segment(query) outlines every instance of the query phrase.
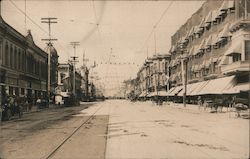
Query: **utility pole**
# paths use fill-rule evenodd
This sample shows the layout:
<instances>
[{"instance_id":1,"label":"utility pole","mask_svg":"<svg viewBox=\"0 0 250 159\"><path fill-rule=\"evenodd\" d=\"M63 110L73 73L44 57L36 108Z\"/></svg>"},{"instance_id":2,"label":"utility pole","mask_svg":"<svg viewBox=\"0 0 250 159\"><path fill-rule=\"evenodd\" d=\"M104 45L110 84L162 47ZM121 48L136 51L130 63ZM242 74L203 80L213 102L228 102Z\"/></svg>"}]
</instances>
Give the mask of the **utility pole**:
<instances>
[{"instance_id":1,"label":"utility pole","mask_svg":"<svg viewBox=\"0 0 250 159\"><path fill-rule=\"evenodd\" d=\"M186 106L186 96L187 82L187 75L186 71L187 73L186 68L187 70L186 64L186 60L185 62L186 56L185 58L184 53L181 58L181 62L182 76L183 90L184 90L183 93L184 91L183 96L183 104L185 108Z\"/></svg>"},{"instance_id":2,"label":"utility pole","mask_svg":"<svg viewBox=\"0 0 250 159\"><path fill-rule=\"evenodd\" d=\"M247 0L245 0L245 11L244 9L245 13L245 18L246 20L248 16L247 5L248 7L247 2L248 4Z\"/></svg>"},{"instance_id":3,"label":"utility pole","mask_svg":"<svg viewBox=\"0 0 250 159\"><path fill-rule=\"evenodd\" d=\"M47 23L49 28L49 38L47 39L42 39L42 41L48 41L47 43L48 63L48 72L47 87L48 104L49 107L50 101L50 84L51 86L50 79L51 79L50 75L51 59L51 49L53 46L52 41L56 41L58 39L52 39L51 36L51 24L56 23L57 23L57 18L53 18L49 17L50 18L41 18L41 23Z\"/></svg>"},{"instance_id":4,"label":"utility pole","mask_svg":"<svg viewBox=\"0 0 250 159\"><path fill-rule=\"evenodd\" d=\"M156 48L156 30L154 30L154 38L155 50L155 56L157 51Z\"/></svg>"},{"instance_id":5,"label":"utility pole","mask_svg":"<svg viewBox=\"0 0 250 159\"><path fill-rule=\"evenodd\" d=\"M76 46L80 45L80 43L78 42L71 42L70 44L73 46L74 50L74 56L70 57L73 59L71 61L73 65L73 94L74 96L76 92L75 91L75 64L80 61L77 61L78 56L77 58L76 53Z\"/></svg>"}]
</instances>

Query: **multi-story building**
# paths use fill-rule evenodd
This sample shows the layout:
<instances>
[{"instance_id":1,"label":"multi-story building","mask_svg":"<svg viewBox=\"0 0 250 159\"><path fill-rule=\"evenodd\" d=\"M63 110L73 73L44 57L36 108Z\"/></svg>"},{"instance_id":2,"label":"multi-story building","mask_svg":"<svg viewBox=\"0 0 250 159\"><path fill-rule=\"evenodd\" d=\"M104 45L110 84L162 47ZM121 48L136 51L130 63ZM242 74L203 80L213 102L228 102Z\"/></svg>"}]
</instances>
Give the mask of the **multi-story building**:
<instances>
[{"instance_id":1,"label":"multi-story building","mask_svg":"<svg viewBox=\"0 0 250 159\"><path fill-rule=\"evenodd\" d=\"M27 36L24 36L9 25L0 17L0 74L1 98L7 95L26 96L31 99L34 100L39 97L46 97L47 92L47 88L48 62L48 54L37 46L34 42L30 29L28 32ZM51 81L52 87L56 82L56 75L58 56L56 50L53 48L51 52L52 57L51 60ZM53 92L53 90L50 91Z\"/></svg>"},{"instance_id":2,"label":"multi-story building","mask_svg":"<svg viewBox=\"0 0 250 159\"><path fill-rule=\"evenodd\" d=\"M60 63L58 67L58 85L57 90L62 96L66 97L73 93L73 80L75 80L75 89L75 93L76 97L80 99L82 94L82 90L81 87L82 83L82 78L81 74L77 71L75 71L75 79L74 78L74 72L73 65L69 63Z\"/></svg>"},{"instance_id":3,"label":"multi-story building","mask_svg":"<svg viewBox=\"0 0 250 159\"><path fill-rule=\"evenodd\" d=\"M169 76L168 71L169 73L170 54L157 54L152 57L147 59L139 71L137 75L139 84L139 93L140 93L139 97L144 97L149 96L147 97L158 96L162 96L166 91L168 87L167 85L167 81Z\"/></svg>"},{"instance_id":4,"label":"multi-story building","mask_svg":"<svg viewBox=\"0 0 250 159\"><path fill-rule=\"evenodd\" d=\"M250 69L249 65L250 45L250 2L246 0L240 0L230 1L227 0L223 1L206 1L199 10L190 17L185 24L181 26L177 32L172 37L172 47L170 51L171 55L170 70L170 83L172 87L167 94L171 96L177 95L182 96L185 91L183 86L186 85L186 95L190 96L214 94L232 93L238 93L244 91L249 90L249 75Z\"/></svg>"}]
</instances>

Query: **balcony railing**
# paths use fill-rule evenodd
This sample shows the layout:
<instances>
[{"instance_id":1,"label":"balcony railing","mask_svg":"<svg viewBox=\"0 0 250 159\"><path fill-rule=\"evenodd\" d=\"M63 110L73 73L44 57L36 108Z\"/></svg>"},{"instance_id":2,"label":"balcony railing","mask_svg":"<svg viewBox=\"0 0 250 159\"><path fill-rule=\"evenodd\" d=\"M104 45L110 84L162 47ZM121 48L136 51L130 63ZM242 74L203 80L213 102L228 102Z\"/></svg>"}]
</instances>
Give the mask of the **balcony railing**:
<instances>
[{"instance_id":1,"label":"balcony railing","mask_svg":"<svg viewBox=\"0 0 250 159\"><path fill-rule=\"evenodd\" d=\"M250 71L249 62L250 61L238 61L233 63L232 63L221 67L221 70L223 74L235 74L239 72L248 72Z\"/></svg>"}]
</instances>

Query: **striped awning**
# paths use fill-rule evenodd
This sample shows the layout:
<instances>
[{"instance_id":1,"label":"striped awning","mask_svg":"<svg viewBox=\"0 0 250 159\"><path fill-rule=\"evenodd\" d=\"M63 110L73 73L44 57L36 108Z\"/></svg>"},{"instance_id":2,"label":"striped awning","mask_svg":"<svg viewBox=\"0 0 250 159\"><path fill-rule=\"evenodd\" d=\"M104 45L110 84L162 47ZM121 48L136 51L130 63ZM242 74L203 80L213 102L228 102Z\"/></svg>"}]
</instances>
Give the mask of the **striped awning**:
<instances>
[{"instance_id":1,"label":"striped awning","mask_svg":"<svg viewBox=\"0 0 250 159\"><path fill-rule=\"evenodd\" d=\"M175 87L175 88L170 94L169 92L169 96L174 96L178 94L182 89L184 87L180 86L179 86Z\"/></svg>"},{"instance_id":2,"label":"striped awning","mask_svg":"<svg viewBox=\"0 0 250 159\"><path fill-rule=\"evenodd\" d=\"M210 11L206 17L205 19L205 23L211 23L213 21L212 17L213 19L212 15L212 11Z\"/></svg>"},{"instance_id":3,"label":"striped awning","mask_svg":"<svg viewBox=\"0 0 250 159\"><path fill-rule=\"evenodd\" d=\"M235 42L236 43L232 42L230 47L229 48L225 53L224 55L226 56L230 56L234 54L241 54L242 50L242 41L237 41Z\"/></svg>"},{"instance_id":4,"label":"striped awning","mask_svg":"<svg viewBox=\"0 0 250 159\"><path fill-rule=\"evenodd\" d=\"M226 24L223 29L219 34L217 38L216 42L219 42L225 38L229 37L230 35L231 37L231 33L229 31L229 24Z\"/></svg>"},{"instance_id":5,"label":"striped awning","mask_svg":"<svg viewBox=\"0 0 250 159\"><path fill-rule=\"evenodd\" d=\"M223 94L237 94L241 92L245 92L250 91L250 84L248 83L239 83L237 84L231 88L224 90L223 89Z\"/></svg>"},{"instance_id":6,"label":"striped awning","mask_svg":"<svg viewBox=\"0 0 250 159\"><path fill-rule=\"evenodd\" d=\"M225 12L229 9L235 8L234 7L234 1L232 0L224 0L220 8L219 9L220 11L224 13Z\"/></svg>"},{"instance_id":7,"label":"striped awning","mask_svg":"<svg viewBox=\"0 0 250 159\"><path fill-rule=\"evenodd\" d=\"M200 95L199 92L205 87L208 82L209 81L204 81L196 83L195 82L194 89L192 91L192 93L191 91L189 95L192 96Z\"/></svg>"},{"instance_id":8,"label":"striped awning","mask_svg":"<svg viewBox=\"0 0 250 159\"><path fill-rule=\"evenodd\" d=\"M167 95L168 95L177 87L172 87L168 92L167 90Z\"/></svg>"},{"instance_id":9,"label":"striped awning","mask_svg":"<svg viewBox=\"0 0 250 159\"><path fill-rule=\"evenodd\" d=\"M228 89L233 87L231 86L234 86L236 81L235 76L229 76L227 77L219 78L211 80L209 80L207 84L197 93L198 95L213 94L222 94L224 90L228 90Z\"/></svg>"}]
</instances>

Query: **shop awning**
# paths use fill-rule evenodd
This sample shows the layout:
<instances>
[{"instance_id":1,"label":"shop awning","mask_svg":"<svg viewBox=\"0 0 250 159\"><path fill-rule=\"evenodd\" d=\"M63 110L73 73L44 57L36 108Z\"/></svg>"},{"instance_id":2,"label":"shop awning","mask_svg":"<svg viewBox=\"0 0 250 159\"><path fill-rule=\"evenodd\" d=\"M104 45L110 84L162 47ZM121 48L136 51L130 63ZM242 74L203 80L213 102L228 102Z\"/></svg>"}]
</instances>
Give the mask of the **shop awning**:
<instances>
[{"instance_id":1,"label":"shop awning","mask_svg":"<svg viewBox=\"0 0 250 159\"><path fill-rule=\"evenodd\" d=\"M224 55L227 56L231 56L233 54L241 54L242 48L242 41L238 41L235 43L232 42L232 44L229 48L225 53Z\"/></svg>"},{"instance_id":2,"label":"shop awning","mask_svg":"<svg viewBox=\"0 0 250 159\"><path fill-rule=\"evenodd\" d=\"M241 92L245 92L250 91L250 84L248 83L240 83L236 85L231 88L227 89L228 90L223 90L223 94L237 94Z\"/></svg>"},{"instance_id":3,"label":"shop awning","mask_svg":"<svg viewBox=\"0 0 250 159\"><path fill-rule=\"evenodd\" d=\"M189 95L192 96L199 95L199 92L207 85L208 81L201 81L203 82L194 83L194 87L193 85L194 88L190 93Z\"/></svg>"},{"instance_id":4,"label":"shop awning","mask_svg":"<svg viewBox=\"0 0 250 159\"><path fill-rule=\"evenodd\" d=\"M198 95L215 94L222 94L224 90L226 90L230 88L235 85L236 79L235 81L235 76L228 76L230 77L226 77L210 80L209 80L207 84L197 93Z\"/></svg>"},{"instance_id":5,"label":"shop awning","mask_svg":"<svg viewBox=\"0 0 250 159\"><path fill-rule=\"evenodd\" d=\"M177 86L170 94L169 92L169 96L174 96L178 94L182 89L184 87L181 86Z\"/></svg>"},{"instance_id":6,"label":"shop awning","mask_svg":"<svg viewBox=\"0 0 250 159\"><path fill-rule=\"evenodd\" d=\"M140 97L146 97L147 93L146 92L142 92L139 96Z\"/></svg>"},{"instance_id":7,"label":"shop awning","mask_svg":"<svg viewBox=\"0 0 250 159\"><path fill-rule=\"evenodd\" d=\"M195 84L196 84L197 87L197 85L198 84L194 83L190 84L187 84L186 91L186 96L189 96L190 95L190 91L191 93L195 88ZM184 89L182 89L178 94L178 96L183 96L184 92Z\"/></svg>"},{"instance_id":8,"label":"shop awning","mask_svg":"<svg viewBox=\"0 0 250 159\"><path fill-rule=\"evenodd\" d=\"M167 92L167 96L168 95L177 87L173 87Z\"/></svg>"},{"instance_id":9,"label":"shop awning","mask_svg":"<svg viewBox=\"0 0 250 159\"><path fill-rule=\"evenodd\" d=\"M187 87L186 95L189 96L193 90L194 90L197 85L197 83L191 83L193 84L188 84Z\"/></svg>"},{"instance_id":10,"label":"shop awning","mask_svg":"<svg viewBox=\"0 0 250 159\"><path fill-rule=\"evenodd\" d=\"M167 96L167 92L163 90L158 92L158 96Z\"/></svg>"}]
</instances>

